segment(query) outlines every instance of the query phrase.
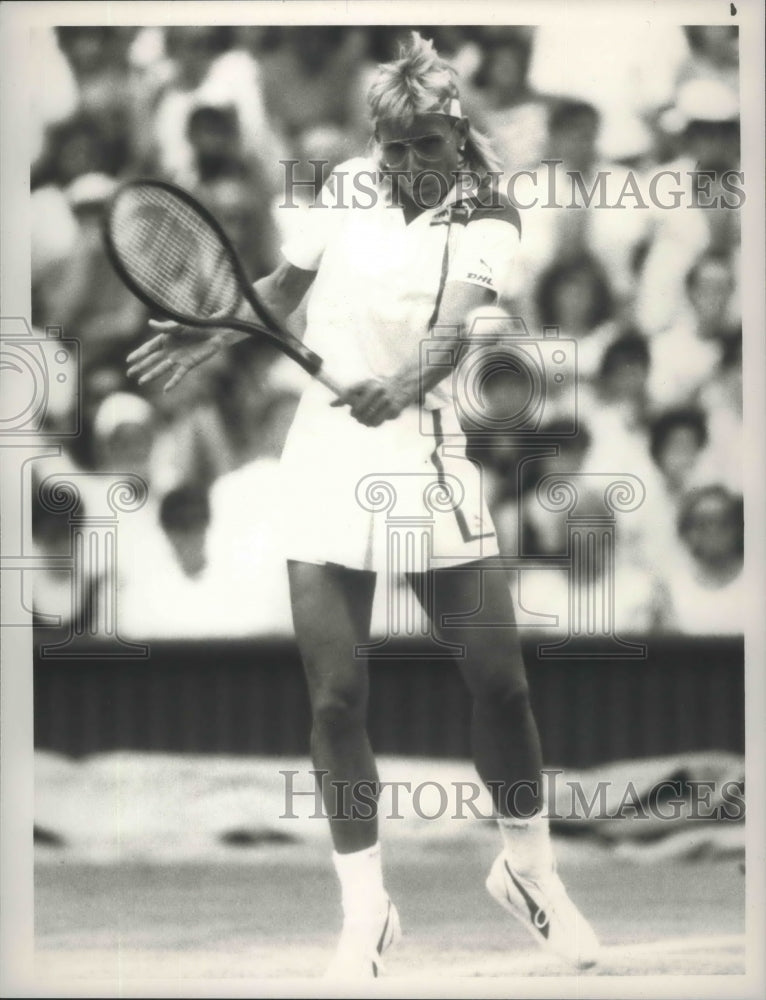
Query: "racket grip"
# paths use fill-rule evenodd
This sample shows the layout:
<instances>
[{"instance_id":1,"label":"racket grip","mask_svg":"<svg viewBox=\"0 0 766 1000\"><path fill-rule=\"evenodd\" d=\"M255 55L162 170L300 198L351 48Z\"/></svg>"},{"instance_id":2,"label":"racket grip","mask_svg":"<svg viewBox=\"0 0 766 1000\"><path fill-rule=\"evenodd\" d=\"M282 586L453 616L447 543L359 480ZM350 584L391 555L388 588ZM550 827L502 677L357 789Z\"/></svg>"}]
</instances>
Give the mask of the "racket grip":
<instances>
[{"instance_id":1,"label":"racket grip","mask_svg":"<svg viewBox=\"0 0 766 1000\"><path fill-rule=\"evenodd\" d=\"M318 371L314 373L314 378L330 390L335 395L340 398L344 394L345 390L337 381L325 372L322 366Z\"/></svg>"}]
</instances>

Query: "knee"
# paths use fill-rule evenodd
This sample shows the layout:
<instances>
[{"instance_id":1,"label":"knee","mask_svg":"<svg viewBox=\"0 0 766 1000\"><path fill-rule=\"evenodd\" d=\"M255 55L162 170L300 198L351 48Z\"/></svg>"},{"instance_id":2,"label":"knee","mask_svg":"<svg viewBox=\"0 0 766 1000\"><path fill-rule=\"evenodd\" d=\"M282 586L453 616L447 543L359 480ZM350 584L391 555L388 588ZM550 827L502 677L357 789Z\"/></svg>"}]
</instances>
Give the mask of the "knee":
<instances>
[{"instance_id":1,"label":"knee","mask_svg":"<svg viewBox=\"0 0 766 1000\"><path fill-rule=\"evenodd\" d=\"M529 690L524 661L518 637L514 634L502 638L492 635L493 630L489 629L481 636L472 636L472 642L465 644L468 655L462 666L463 675L475 702L489 708L508 708L516 704L523 705L529 702Z\"/></svg>"},{"instance_id":2,"label":"knee","mask_svg":"<svg viewBox=\"0 0 766 1000\"><path fill-rule=\"evenodd\" d=\"M501 712L505 715L523 713L529 710L529 690L526 677L507 670L499 670L481 674L475 679L472 689L474 700L479 707L495 712Z\"/></svg>"},{"instance_id":3,"label":"knee","mask_svg":"<svg viewBox=\"0 0 766 1000\"><path fill-rule=\"evenodd\" d=\"M327 734L340 734L348 730L364 725L366 712L366 698L361 685L346 684L323 687L316 692L312 701L312 711L313 725Z\"/></svg>"}]
</instances>

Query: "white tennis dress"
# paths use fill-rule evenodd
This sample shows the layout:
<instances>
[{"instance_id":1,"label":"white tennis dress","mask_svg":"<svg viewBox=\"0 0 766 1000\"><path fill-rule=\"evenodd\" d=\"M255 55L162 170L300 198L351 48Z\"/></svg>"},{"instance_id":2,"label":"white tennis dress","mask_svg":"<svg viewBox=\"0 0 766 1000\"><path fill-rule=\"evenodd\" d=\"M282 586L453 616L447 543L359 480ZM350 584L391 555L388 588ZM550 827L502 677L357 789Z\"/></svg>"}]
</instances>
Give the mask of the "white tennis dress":
<instances>
[{"instance_id":1,"label":"white tennis dress","mask_svg":"<svg viewBox=\"0 0 766 1000\"><path fill-rule=\"evenodd\" d=\"M399 573L461 564L498 553L495 530L483 498L480 467L465 457L465 440L453 405L449 374L425 400L376 428L367 428L351 417L348 407L331 408L332 393L313 380L302 396L282 457L286 557L314 563L335 563L352 568ZM287 260L301 269L317 271L308 302L306 344L324 358L326 370L342 384L391 375L421 356L421 343L438 345L438 331L428 332L442 287L449 280L472 282L495 291L496 275L507 274L518 250L518 225L510 224L516 210L481 208L454 221L454 207L472 194L453 190L442 203L406 224L401 207L392 205L390 185L371 160L358 158L336 168L317 205L309 209L282 249Z\"/></svg>"}]
</instances>

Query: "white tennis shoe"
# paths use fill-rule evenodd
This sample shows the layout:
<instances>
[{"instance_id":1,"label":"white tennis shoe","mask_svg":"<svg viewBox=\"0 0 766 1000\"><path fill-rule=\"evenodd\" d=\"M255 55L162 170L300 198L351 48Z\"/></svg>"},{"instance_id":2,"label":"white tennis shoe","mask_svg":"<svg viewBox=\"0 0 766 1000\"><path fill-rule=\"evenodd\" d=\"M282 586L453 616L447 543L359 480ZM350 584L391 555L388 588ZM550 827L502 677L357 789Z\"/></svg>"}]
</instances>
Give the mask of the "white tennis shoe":
<instances>
[{"instance_id":1,"label":"white tennis shoe","mask_svg":"<svg viewBox=\"0 0 766 1000\"><path fill-rule=\"evenodd\" d=\"M486 886L490 894L525 926L541 947L583 969L593 966L598 961L599 943L594 931L572 902L554 868L543 880L536 881L514 872L502 852L496 859L486 881Z\"/></svg>"},{"instance_id":2,"label":"white tennis shoe","mask_svg":"<svg viewBox=\"0 0 766 1000\"><path fill-rule=\"evenodd\" d=\"M380 919L369 921L345 921L335 955L323 976L326 980L347 981L371 980L380 976L384 971L382 955L401 939L401 931L398 912L389 898L386 911Z\"/></svg>"}]
</instances>

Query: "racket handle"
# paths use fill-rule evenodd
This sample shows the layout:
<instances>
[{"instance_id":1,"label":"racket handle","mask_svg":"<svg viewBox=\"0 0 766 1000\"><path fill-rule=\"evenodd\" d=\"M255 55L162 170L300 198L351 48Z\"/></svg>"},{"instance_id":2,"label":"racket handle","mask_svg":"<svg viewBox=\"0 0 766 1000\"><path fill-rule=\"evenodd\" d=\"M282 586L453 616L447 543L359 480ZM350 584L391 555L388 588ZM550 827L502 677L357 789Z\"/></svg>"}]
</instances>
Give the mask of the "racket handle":
<instances>
[{"instance_id":1,"label":"racket handle","mask_svg":"<svg viewBox=\"0 0 766 1000\"><path fill-rule=\"evenodd\" d=\"M339 383L324 371L323 366L314 374L314 378L329 389L335 395L340 398L344 394L345 390Z\"/></svg>"}]
</instances>

